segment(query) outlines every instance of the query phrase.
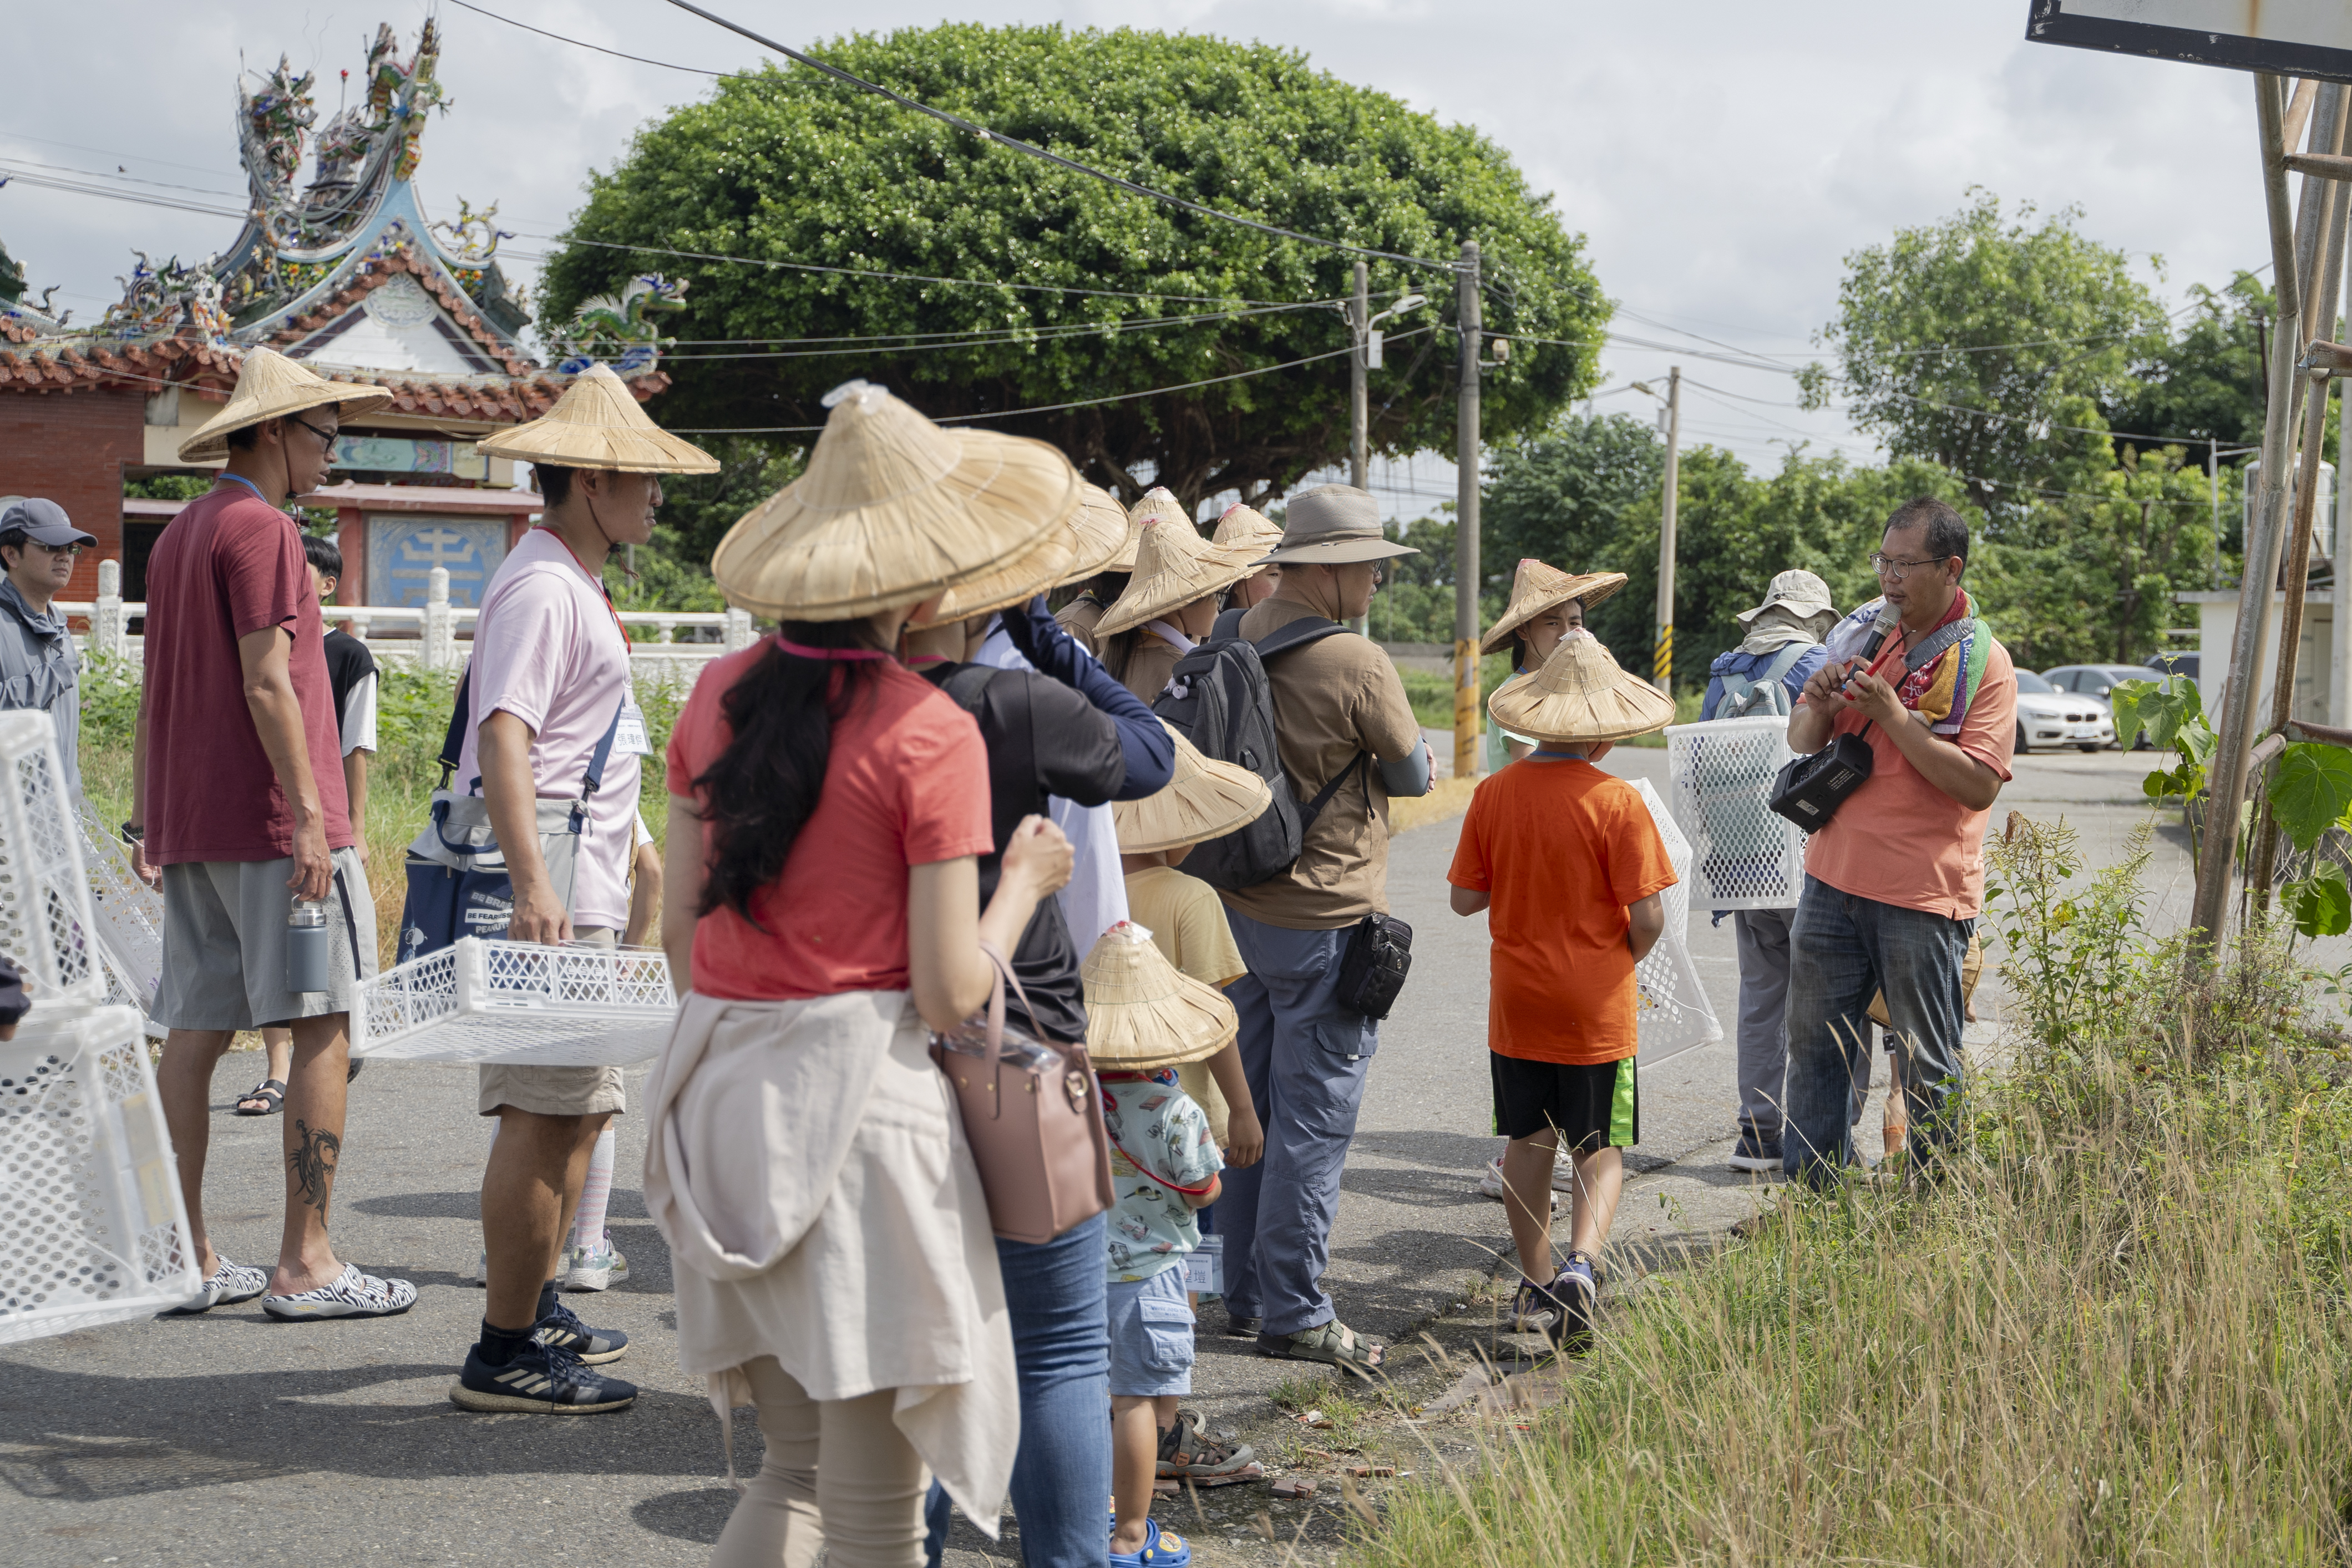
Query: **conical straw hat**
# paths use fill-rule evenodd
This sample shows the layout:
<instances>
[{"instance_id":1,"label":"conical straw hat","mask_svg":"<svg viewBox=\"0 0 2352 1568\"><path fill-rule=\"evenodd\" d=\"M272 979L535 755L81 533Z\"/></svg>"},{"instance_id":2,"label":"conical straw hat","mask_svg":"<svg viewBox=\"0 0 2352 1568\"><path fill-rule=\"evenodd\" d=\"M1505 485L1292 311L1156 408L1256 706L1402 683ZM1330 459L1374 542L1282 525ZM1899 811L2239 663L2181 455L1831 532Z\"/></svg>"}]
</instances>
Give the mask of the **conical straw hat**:
<instances>
[{"instance_id":1,"label":"conical straw hat","mask_svg":"<svg viewBox=\"0 0 2352 1568\"><path fill-rule=\"evenodd\" d=\"M1219 990L1178 970L1160 951L1145 928L1123 921L1103 934L1084 963L1082 977L1087 1016L1087 1049L1096 1068L1136 1071L1174 1066L1212 1057L1236 1039L1237 1016L1234 1004Z\"/></svg>"},{"instance_id":2,"label":"conical straw hat","mask_svg":"<svg viewBox=\"0 0 2352 1568\"><path fill-rule=\"evenodd\" d=\"M1625 586L1628 580L1622 572L1610 572L1576 575L1563 572L1534 559L1522 559L1515 574L1509 606L1480 643L1481 653L1495 653L1519 626L1546 610L1574 599L1587 610Z\"/></svg>"},{"instance_id":3,"label":"conical straw hat","mask_svg":"<svg viewBox=\"0 0 2352 1568\"><path fill-rule=\"evenodd\" d=\"M690 444L659 428L645 412L625 381L607 365L599 361L575 378L544 415L480 440L478 450L488 455L551 465L650 474L702 474L719 471L719 462Z\"/></svg>"},{"instance_id":4,"label":"conical straw hat","mask_svg":"<svg viewBox=\"0 0 2352 1568\"><path fill-rule=\"evenodd\" d=\"M1212 537L1212 542L1221 546L1255 546L1266 552L1277 548L1282 538L1282 529L1253 507L1238 504L1227 508L1221 517Z\"/></svg>"},{"instance_id":5,"label":"conical straw hat","mask_svg":"<svg viewBox=\"0 0 2352 1568\"><path fill-rule=\"evenodd\" d=\"M868 615L961 586L1028 555L1078 504L1081 480L1060 451L1042 442L990 432L943 429L882 388L852 382L835 404L802 476L742 517L722 539L711 561L712 574L730 602L770 618L823 622Z\"/></svg>"},{"instance_id":6,"label":"conical straw hat","mask_svg":"<svg viewBox=\"0 0 2352 1568\"><path fill-rule=\"evenodd\" d=\"M1181 733L1168 726L1176 753L1171 783L1141 800L1113 801L1112 808L1120 851L1127 853L1150 853L1202 842L1231 832L1259 817L1272 803L1269 785L1248 768L1203 757Z\"/></svg>"},{"instance_id":7,"label":"conical straw hat","mask_svg":"<svg viewBox=\"0 0 2352 1568\"><path fill-rule=\"evenodd\" d=\"M257 346L246 353L234 392L226 407L181 443L177 455L183 462L204 462L226 456L228 434L274 418L334 403L345 418L382 409L393 401L393 393L383 388L331 382L273 350Z\"/></svg>"},{"instance_id":8,"label":"conical straw hat","mask_svg":"<svg viewBox=\"0 0 2352 1568\"><path fill-rule=\"evenodd\" d=\"M1259 546L1217 546L1202 539L1190 520L1171 518L1146 521L1134 572L1119 599L1107 611L1096 627L1097 637L1108 637L1145 623L1173 610L1215 593L1251 574L1265 552Z\"/></svg>"},{"instance_id":9,"label":"conical straw hat","mask_svg":"<svg viewBox=\"0 0 2352 1568\"><path fill-rule=\"evenodd\" d=\"M1192 526L1193 520L1171 492L1161 486L1154 486L1129 510L1127 537L1121 550L1102 570L1131 573L1135 570L1143 530L1147 524L1162 519L1176 519Z\"/></svg>"},{"instance_id":10,"label":"conical straw hat","mask_svg":"<svg viewBox=\"0 0 2352 1568\"><path fill-rule=\"evenodd\" d=\"M1580 630L1570 630L1538 670L1507 682L1493 694L1487 705L1489 717L1504 729L1538 740L1571 744L1620 740L1657 730L1673 722L1675 708L1672 699L1647 683L1622 671L1600 640Z\"/></svg>"},{"instance_id":11,"label":"conical straw hat","mask_svg":"<svg viewBox=\"0 0 2352 1568\"><path fill-rule=\"evenodd\" d=\"M1093 576L1102 560L1123 541L1126 527L1125 512L1107 491L1089 484L1082 484L1079 498L1070 513L1020 559L945 593L931 618L908 623L919 629L965 620L1025 602L1045 590L1075 577Z\"/></svg>"}]
</instances>

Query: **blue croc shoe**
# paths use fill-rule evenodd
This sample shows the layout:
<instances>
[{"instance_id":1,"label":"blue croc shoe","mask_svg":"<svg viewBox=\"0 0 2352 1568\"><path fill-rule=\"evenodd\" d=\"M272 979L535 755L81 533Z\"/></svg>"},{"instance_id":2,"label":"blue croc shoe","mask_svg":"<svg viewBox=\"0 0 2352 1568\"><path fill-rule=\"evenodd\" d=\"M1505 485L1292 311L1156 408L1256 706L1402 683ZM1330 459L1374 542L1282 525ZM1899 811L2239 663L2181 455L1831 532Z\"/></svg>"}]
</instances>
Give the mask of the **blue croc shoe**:
<instances>
[{"instance_id":1,"label":"blue croc shoe","mask_svg":"<svg viewBox=\"0 0 2352 1568\"><path fill-rule=\"evenodd\" d=\"M1132 1553L1109 1552L1108 1563L1112 1568L1189 1568L1192 1556L1188 1544L1181 1536L1161 1530L1155 1520L1147 1519L1146 1542L1139 1552Z\"/></svg>"}]
</instances>

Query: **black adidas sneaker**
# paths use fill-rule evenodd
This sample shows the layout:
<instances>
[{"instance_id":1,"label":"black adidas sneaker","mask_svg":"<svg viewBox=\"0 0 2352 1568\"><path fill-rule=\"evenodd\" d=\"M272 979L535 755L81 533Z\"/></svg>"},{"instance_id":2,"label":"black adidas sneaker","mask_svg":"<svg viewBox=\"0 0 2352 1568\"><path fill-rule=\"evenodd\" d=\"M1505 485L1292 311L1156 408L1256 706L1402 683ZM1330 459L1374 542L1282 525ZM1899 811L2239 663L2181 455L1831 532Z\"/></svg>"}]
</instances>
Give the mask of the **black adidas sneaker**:
<instances>
[{"instance_id":1,"label":"black adidas sneaker","mask_svg":"<svg viewBox=\"0 0 2352 1568\"><path fill-rule=\"evenodd\" d=\"M616 1329L590 1329L573 1312L560 1302L533 1326L532 1338L540 1344L567 1352L586 1365L602 1365L616 1360L625 1354L629 1341L627 1333Z\"/></svg>"},{"instance_id":2,"label":"black adidas sneaker","mask_svg":"<svg viewBox=\"0 0 2352 1568\"><path fill-rule=\"evenodd\" d=\"M488 1413L591 1414L624 1409L633 1403L638 1392L635 1385L590 1371L571 1352L534 1341L504 1366L492 1366L483 1359L478 1343L470 1350L459 1378L449 1387L449 1397L462 1409Z\"/></svg>"}]
</instances>

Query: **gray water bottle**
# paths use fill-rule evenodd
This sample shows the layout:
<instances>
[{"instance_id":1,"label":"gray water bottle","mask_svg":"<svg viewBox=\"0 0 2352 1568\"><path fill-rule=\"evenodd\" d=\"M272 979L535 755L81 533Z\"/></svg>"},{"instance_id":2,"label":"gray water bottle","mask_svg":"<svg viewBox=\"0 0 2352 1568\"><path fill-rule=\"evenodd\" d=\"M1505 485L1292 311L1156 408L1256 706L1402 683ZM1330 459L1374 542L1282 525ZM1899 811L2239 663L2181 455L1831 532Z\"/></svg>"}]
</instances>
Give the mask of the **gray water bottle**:
<instances>
[{"instance_id":1,"label":"gray water bottle","mask_svg":"<svg viewBox=\"0 0 2352 1568\"><path fill-rule=\"evenodd\" d=\"M313 902L298 902L290 907L288 922L286 955L287 988L293 993L318 993L329 989L330 966L330 937L324 904Z\"/></svg>"}]
</instances>

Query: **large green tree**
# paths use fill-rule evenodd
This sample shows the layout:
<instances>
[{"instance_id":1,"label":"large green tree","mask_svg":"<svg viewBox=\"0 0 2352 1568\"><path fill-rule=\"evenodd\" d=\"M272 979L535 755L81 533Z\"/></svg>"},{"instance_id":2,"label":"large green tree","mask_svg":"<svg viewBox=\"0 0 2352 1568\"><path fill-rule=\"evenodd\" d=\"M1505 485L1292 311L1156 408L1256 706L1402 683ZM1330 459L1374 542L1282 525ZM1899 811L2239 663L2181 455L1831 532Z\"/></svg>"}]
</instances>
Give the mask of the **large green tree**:
<instances>
[{"instance_id":1,"label":"large green tree","mask_svg":"<svg viewBox=\"0 0 2352 1568\"><path fill-rule=\"evenodd\" d=\"M2082 235L2074 208L2036 224L2031 204L2007 215L1993 194L1976 189L1969 205L1939 224L1898 230L1891 243L1850 254L1837 318L1822 334L1837 353L1836 367L1811 366L1801 380L1807 402L1819 407L1842 395L1853 420L1899 455L1926 458L1961 476L1971 499L1998 521L2025 509L2021 491L2108 461L2104 434L2106 412L2135 399L2144 375L2168 341L2166 319L2151 290L2131 276L2128 256Z\"/></svg>"},{"instance_id":2,"label":"large green tree","mask_svg":"<svg viewBox=\"0 0 2352 1568\"><path fill-rule=\"evenodd\" d=\"M1267 311L1250 302L1333 301L1351 290L1351 256L1176 209L979 139L800 67L724 78L712 95L645 129L617 167L598 175L545 277L547 319L648 271L688 280L658 414L674 428L707 430L820 425L822 393L854 375L884 383L938 417L1116 397L1257 370L1268 372L1163 395L989 421L989 427L1048 439L1130 500L1155 479L1191 501L1230 488L1262 498L1346 453L1347 358L1266 369L1347 347L1346 322L1332 306ZM1301 52L1188 35L954 25L838 39L814 51L830 63L1030 142L1206 205L1402 255L1451 263L1466 238L1484 247L1486 329L1520 340L1483 384L1487 439L1537 428L1591 383L1606 309L1577 235L1493 141L1309 67ZM1385 453L1453 449L1457 359L1453 271L1374 261L1375 297L1425 292L1432 304L1393 322L1384 368L1370 373L1371 446ZM993 282L982 287L910 282L679 258L665 249ZM992 335L995 340L919 348L916 334ZM1015 284L1134 291L1143 298L1019 287Z\"/></svg>"}]
</instances>

